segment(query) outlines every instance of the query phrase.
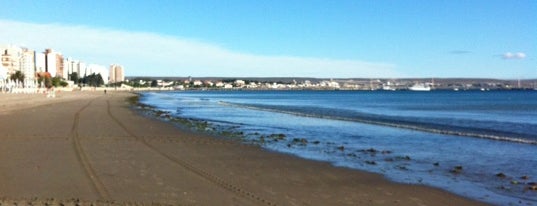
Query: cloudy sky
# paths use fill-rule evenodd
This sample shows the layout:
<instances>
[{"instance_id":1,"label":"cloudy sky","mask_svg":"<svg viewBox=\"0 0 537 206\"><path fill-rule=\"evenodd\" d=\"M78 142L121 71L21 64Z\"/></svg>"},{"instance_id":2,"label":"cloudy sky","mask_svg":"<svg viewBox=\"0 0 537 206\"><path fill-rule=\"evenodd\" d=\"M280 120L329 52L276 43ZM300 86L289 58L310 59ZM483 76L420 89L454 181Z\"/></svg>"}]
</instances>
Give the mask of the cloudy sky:
<instances>
[{"instance_id":1,"label":"cloudy sky","mask_svg":"<svg viewBox=\"0 0 537 206\"><path fill-rule=\"evenodd\" d=\"M529 0L506 1L502 0L464 0L444 1L410 0L405 1L387 0L373 1L357 0L321 1L317 0L225 1L194 0L190 1L166 0L153 2L147 1L36 1L9 0L2 3L3 10L0 14L0 45L12 44L42 51L46 48L52 48L69 57L87 62L106 65L117 63L124 65L128 76L189 76L202 77L211 76L234 77L314 77L338 78L353 77L480 77L503 78L537 78L537 1Z\"/></svg>"}]
</instances>

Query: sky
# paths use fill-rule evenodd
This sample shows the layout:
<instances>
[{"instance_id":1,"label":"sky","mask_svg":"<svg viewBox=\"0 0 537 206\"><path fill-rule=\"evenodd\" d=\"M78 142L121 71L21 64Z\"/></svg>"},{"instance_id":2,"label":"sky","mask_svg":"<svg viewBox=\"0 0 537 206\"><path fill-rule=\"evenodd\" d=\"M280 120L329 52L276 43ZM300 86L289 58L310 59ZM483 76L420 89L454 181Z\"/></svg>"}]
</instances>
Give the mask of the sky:
<instances>
[{"instance_id":1,"label":"sky","mask_svg":"<svg viewBox=\"0 0 537 206\"><path fill-rule=\"evenodd\" d=\"M142 0L90 1L51 0L43 1L5 0L0 3L4 9L0 12L0 44L22 46L39 51L52 48L69 57L89 63L108 65L115 63L124 65L127 76L264 77L372 78L390 78L429 77L444 78L454 77L515 79L520 78L537 78L537 1L533 0L365 0L272 0L268 1L234 0L193 0L189 1L173 0L149 1Z\"/></svg>"}]
</instances>

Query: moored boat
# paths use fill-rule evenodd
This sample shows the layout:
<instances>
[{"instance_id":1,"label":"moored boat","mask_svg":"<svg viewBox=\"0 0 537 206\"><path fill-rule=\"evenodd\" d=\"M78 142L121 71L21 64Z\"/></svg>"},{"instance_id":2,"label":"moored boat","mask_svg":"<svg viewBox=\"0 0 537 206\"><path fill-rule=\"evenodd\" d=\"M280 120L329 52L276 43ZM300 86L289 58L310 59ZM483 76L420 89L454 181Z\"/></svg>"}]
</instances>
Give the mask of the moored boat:
<instances>
[{"instance_id":1,"label":"moored boat","mask_svg":"<svg viewBox=\"0 0 537 206\"><path fill-rule=\"evenodd\" d=\"M411 91L430 91L431 89L431 87L427 85L421 83L417 83L419 84L416 84L408 88Z\"/></svg>"}]
</instances>

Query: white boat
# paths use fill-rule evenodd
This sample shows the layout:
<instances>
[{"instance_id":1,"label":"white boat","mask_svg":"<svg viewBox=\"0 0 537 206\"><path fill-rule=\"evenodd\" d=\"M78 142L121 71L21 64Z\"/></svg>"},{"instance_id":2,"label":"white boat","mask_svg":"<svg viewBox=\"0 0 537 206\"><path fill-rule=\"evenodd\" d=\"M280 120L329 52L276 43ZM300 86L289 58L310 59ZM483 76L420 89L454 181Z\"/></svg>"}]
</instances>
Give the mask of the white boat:
<instances>
[{"instance_id":1,"label":"white boat","mask_svg":"<svg viewBox=\"0 0 537 206\"><path fill-rule=\"evenodd\" d=\"M396 91L396 88L386 85L385 84L382 88L383 90L388 91Z\"/></svg>"},{"instance_id":2,"label":"white boat","mask_svg":"<svg viewBox=\"0 0 537 206\"><path fill-rule=\"evenodd\" d=\"M414 85L413 86L408 88L410 91L431 91L431 87L427 85L419 83Z\"/></svg>"}]
</instances>

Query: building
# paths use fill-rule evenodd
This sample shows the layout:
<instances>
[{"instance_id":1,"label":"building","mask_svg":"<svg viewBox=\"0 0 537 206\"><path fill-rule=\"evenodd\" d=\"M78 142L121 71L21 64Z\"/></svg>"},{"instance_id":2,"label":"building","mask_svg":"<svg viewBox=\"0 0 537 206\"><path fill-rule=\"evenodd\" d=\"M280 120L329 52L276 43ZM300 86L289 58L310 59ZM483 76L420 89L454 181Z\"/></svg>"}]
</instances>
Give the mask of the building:
<instances>
[{"instance_id":1,"label":"building","mask_svg":"<svg viewBox=\"0 0 537 206\"><path fill-rule=\"evenodd\" d=\"M81 61L79 61L78 64L77 68L76 66L76 71L74 72L77 72L78 76L78 78L81 78L87 75L85 72L87 68L87 67L86 63L85 63Z\"/></svg>"},{"instance_id":2,"label":"building","mask_svg":"<svg viewBox=\"0 0 537 206\"><path fill-rule=\"evenodd\" d=\"M45 53L36 52L34 53L35 59L35 72L38 73L46 72L46 57Z\"/></svg>"},{"instance_id":3,"label":"building","mask_svg":"<svg viewBox=\"0 0 537 206\"><path fill-rule=\"evenodd\" d=\"M109 75L110 79L109 83L123 82L125 79L124 74L124 70L122 66L117 64L113 64L111 65L110 66Z\"/></svg>"},{"instance_id":4,"label":"building","mask_svg":"<svg viewBox=\"0 0 537 206\"><path fill-rule=\"evenodd\" d=\"M26 81L34 81L36 77L35 68L36 70L35 57L35 51L26 48L22 48L21 52L20 63L20 70L24 76Z\"/></svg>"},{"instance_id":5,"label":"building","mask_svg":"<svg viewBox=\"0 0 537 206\"><path fill-rule=\"evenodd\" d=\"M51 49L46 49L44 53L45 55L45 71L49 73L52 77L61 76L61 75L63 71L63 56L59 53Z\"/></svg>"},{"instance_id":6,"label":"building","mask_svg":"<svg viewBox=\"0 0 537 206\"><path fill-rule=\"evenodd\" d=\"M22 48L11 45L7 45L9 46L0 46L1 54L1 62L3 67L7 69L7 75L9 76L13 74L17 71L20 71L20 63L22 56Z\"/></svg>"},{"instance_id":7,"label":"building","mask_svg":"<svg viewBox=\"0 0 537 206\"><path fill-rule=\"evenodd\" d=\"M68 57L64 59L64 67L62 73L62 77L63 77L68 80L71 80L70 75L71 74L73 73L74 67L73 68L74 60L72 58Z\"/></svg>"}]
</instances>

